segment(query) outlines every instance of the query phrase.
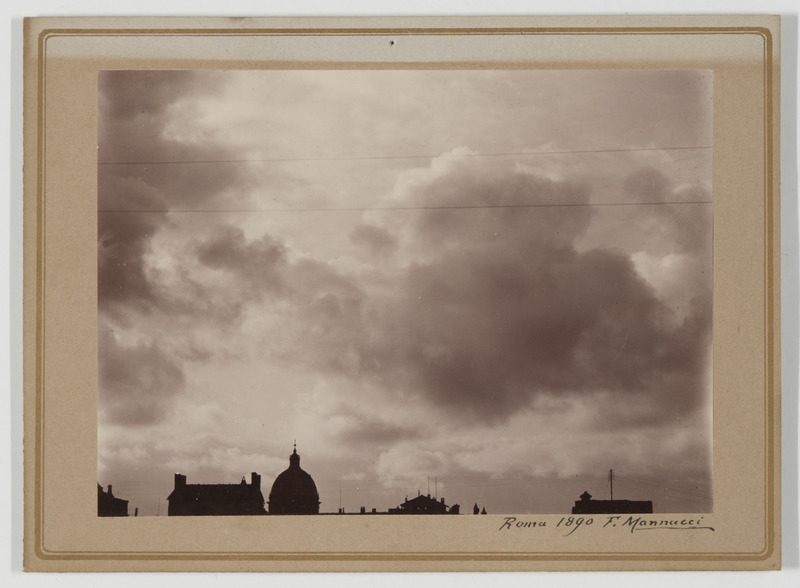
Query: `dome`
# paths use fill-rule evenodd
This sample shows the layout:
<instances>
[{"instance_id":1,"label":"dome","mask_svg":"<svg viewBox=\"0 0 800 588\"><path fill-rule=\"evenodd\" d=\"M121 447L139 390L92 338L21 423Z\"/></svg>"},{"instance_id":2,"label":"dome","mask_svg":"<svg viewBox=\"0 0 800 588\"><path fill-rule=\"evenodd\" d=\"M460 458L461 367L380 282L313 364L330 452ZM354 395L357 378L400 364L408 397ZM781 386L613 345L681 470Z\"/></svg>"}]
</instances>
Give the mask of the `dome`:
<instances>
[{"instance_id":1,"label":"dome","mask_svg":"<svg viewBox=\"0 0 800 588\"><path fill-rule=\"evenodd\" d=\"M290 466L276 478L271 489L268 502L269 514L281 515L308 514L318 514L320 501L316 486L311 476L299 467L300 458L295 449L290 457Z\"/></svg>"}]
</instances>

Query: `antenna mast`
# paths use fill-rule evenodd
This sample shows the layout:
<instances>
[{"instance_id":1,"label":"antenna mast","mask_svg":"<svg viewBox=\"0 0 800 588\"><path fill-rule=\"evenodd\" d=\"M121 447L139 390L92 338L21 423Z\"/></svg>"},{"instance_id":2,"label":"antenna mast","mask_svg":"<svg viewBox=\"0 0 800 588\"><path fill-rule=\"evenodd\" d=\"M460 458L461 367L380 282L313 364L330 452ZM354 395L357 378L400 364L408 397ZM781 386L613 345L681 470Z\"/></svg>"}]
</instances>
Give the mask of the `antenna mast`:
<instances>
[{"instance_id":1,"label":"antenna mast","mask_svg":"<svg viewBox=\"0 0 800 588\"><path fill-rule=\"evenodd\" d=\"M610 488L611 500L613 500L613 483L615 475L614 474L614 470L610 468L608 475L608 479L610 484Z\"/></svg>"}]
</instances>

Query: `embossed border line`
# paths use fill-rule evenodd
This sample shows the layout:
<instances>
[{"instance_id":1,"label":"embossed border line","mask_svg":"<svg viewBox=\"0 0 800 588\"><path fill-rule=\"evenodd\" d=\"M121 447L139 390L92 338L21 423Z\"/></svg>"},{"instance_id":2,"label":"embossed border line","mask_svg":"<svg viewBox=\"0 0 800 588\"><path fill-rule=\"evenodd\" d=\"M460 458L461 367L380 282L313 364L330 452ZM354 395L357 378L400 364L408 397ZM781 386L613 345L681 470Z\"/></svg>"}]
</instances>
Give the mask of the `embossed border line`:
<instances>
[{"instance_id":1,"label":"embossed border line","mask_svg":"<svg viewBox=\"0 0 800 588\"><path fill-rule=\"evenodd\" d=\"M764 27L733 26L727 27L598 27L398 28L302 28L246 29L203 28L139 29L99 28L45 29L39 34L38 47L36 206L35 349L35 430L34 549L36 556L44 560L259 561L313 562L396 561L443 562L466 561L506 562L567 561L602 562L631 561L639 562L658 561L690 562L757 561L769 559L775 551L775 473L775 455L777 391L775 387L775 325L777 298L774 267L775 259L774 221L776 190L774 177L773 40L771 31ZM763 39L765 171L764 184L764 211L765 251L764 255L765 387L765 505L764 549L756 552L614 552L515 552L511 553L450 551L426 552L229 552L194 551L157 552L131 551L57 551L44 547L44 428L45 312L46 182L45 150L46 76L47 40L60 37L109 36L247 37L308 36L422 36L467 35L475 36L524 35L716 35L734 34L757 35ZM454 63L434 62L419 63L369 62L369 67L406 68L475 68L468 60ZM365 67L363 63L330 63L320 67ZM526 63L497 65L505 69L529 67Z\"/></svg>"}]
</instances>

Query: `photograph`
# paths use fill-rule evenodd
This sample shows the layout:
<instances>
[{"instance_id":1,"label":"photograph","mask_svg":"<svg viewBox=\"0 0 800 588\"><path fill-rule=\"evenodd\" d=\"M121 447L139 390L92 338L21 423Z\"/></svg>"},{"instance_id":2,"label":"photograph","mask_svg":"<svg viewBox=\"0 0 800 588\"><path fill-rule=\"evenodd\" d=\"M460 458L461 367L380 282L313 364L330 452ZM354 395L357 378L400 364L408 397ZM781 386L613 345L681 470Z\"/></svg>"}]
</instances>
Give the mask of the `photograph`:
<instances>
[{"instance_id":1,"label":"photograph","mask_svg":"<svg viewBox=\"0 0 800 588\"><path fill-rule=\"evenodd\" d=\"M714 283L714 72L710 69L477 67L394 67L133 68L97 71L97 290L97 515L136 517L266 515L560 515L605 513L714 513L714 422L712 310Z\"/></svg>"}]
</instances>

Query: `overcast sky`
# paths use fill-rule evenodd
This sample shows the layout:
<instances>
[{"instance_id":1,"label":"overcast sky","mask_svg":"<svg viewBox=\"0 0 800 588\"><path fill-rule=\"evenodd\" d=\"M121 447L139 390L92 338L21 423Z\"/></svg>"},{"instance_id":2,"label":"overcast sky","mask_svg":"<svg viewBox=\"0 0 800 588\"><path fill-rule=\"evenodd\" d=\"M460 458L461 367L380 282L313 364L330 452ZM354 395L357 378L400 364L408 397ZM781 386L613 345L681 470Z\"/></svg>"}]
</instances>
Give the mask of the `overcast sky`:
<instances>
[{"instance_id":1,"label":"overcast sky","mask_svg":"<svg viewBox=\"0 0 800 588\"><path fill-rule=\"evenodd\" d=\"M435 494L469 511L476 502L490 513L567 512L583 491L608 499L607 471L615 468L614 498L653 500L656 512L711 510L711 252L712 76L704 71L605 71L383 71L101 72L99 79L98 221L99 369L98 481L148 515L165 512L174 472L186 473L189 482L234 483L253 471L262 474L265 498L297 441L302 467L316 479L324 512L392 507L418 492Z\"/></svg>"}]
</instances>

